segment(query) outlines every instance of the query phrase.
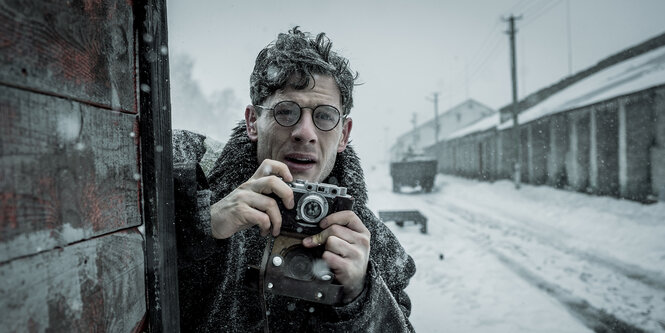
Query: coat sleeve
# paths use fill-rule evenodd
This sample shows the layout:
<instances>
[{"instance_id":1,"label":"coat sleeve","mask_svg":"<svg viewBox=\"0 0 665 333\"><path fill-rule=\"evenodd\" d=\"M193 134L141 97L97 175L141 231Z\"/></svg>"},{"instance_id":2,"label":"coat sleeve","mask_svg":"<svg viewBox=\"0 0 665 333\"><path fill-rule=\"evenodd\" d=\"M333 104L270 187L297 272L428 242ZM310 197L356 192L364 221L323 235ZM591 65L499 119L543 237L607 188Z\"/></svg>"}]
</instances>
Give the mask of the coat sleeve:
<instances>
[{"instance_id":1,"label":"coat sleeve","mask_svg":"<svg viewBox=\"0 0 665 333\"><path fill-rule=\"evenodd\" d=\"M206 151L204 143L205 137L199 134L182 130L173 130L173 159L174 193L177 243L181 245L186 244L178 247L179 263L179 268L185 267L195 261L203 259L211 254L214 247L210 229L210 203L211 193L204 173L199 162Z\"/></svg>"},{"instance_id":2,"label":"coat sleeve","mask_svg":"<svg viewBox=\"0 0 665 333\"><path fill-rule=\"evenodd\" d=\"M415 274L415 264L412 258L408 255L392 232L370 212L370 222L366 224L372 235L370 257L364 290L354 301L346 305L335 308L339 322L333 323L325 323L332 329L340 331L390 332L413 332L414 330L408 318L411 311L411 302L405 290L411 277Z\"/></svg>"}]
</instances>

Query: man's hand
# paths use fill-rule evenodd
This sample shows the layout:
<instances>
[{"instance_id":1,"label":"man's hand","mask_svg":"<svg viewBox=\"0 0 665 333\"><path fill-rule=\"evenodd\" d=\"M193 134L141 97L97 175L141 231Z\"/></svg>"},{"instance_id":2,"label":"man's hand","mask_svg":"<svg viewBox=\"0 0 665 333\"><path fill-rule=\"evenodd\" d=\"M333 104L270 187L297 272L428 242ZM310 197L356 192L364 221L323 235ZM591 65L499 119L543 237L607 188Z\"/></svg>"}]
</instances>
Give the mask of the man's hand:
<instances>
[{"instance_id":1,"label":"man's hand","mask_svg":"<svg viewBox=\"0 0 665 333\"><path fill-rule=\"evenodd\" d=\"M274 199L265 194L275 193L280 198L287 209L292 209L294 205L293 190L284 182L292 182L293 178L287 166L283 163L275 160L265 159L251 178L215 204L211 206L211 227L213 237L220 239L228 238L237 232L248 228L254 225L258 225L263 236L269 235L271 229L274 236L278 235L281 227L282 219L277 203Z\"/></svg>"},{"instance_id":2,"label":"man's hand","mask_svg":"<svg viewBox=\"0 0 665 333\"><path fill-rule=\"evenodd\" d=\"M320 233L303 239L303 246L310 248L324 244L326 250L322 257L335 274L335 278L344 286L344 303L349 303L361 293L364 287L370 249L370 232L353 211L347 210L333 213L322 220L319 225L324 230Z\"/></svg>"}]
</instances>

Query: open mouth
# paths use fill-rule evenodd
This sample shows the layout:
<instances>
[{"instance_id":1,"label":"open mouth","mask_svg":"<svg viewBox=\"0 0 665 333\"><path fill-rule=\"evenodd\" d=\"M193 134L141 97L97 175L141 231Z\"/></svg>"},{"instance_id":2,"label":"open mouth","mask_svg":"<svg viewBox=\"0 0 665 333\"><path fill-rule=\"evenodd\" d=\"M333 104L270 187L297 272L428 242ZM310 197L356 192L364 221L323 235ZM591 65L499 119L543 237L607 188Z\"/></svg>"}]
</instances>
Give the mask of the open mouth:
<instances>
[{"instance_id":1,"label":"open mouth","mask_svg":"<svg viewBox=\"0 0 665 333\"><path fill-rule=\"evenodd\" d=\"M287 156L285 159L290 162L297 164L307 165L316 163L315 161L309 158L301 157L291 157Z\"/></svg>"},{"instance_id":2,"label":"open mouth","mask_svg":"<svg viewBox=\"0 0 665 333\"><path fill-rule=\"evenodd\" d=\"M313 158L306 155L296 154L290 154L286 156L285 155L285 160L295 165L306 166L316 164L316 160Z\"/></svg>"}]
</instances>

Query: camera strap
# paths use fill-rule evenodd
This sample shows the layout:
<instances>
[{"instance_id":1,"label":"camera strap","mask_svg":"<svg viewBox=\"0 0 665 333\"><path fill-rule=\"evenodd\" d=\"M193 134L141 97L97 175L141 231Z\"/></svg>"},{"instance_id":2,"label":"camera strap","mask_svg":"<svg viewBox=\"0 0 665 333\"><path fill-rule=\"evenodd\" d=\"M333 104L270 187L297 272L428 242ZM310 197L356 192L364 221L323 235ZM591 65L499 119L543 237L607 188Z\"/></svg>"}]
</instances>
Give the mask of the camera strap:
<instances>
[{"instance_id":1,"label":"camera strap","mask_svg":"<svg viewBox=\"0 0 665 333\"><path fill-rule=\"evenodd\" d=\"M268 309L267 306L265 290L265 275L266 269L269 259L274 241L274 237L269 236L267 240L263 255L261 262L259 276L259 287L261 307L263 312L264 324L264 332L269 333Z\"/></svg>"}]
</instances>

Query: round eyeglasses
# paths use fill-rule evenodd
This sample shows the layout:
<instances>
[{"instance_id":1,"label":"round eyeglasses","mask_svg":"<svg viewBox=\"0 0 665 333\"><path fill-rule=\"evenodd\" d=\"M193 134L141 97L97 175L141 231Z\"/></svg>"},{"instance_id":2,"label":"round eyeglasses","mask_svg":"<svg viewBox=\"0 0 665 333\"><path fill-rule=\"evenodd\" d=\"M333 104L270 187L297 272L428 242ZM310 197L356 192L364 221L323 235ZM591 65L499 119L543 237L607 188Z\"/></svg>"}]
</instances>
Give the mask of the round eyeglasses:
<instances>
[{"instance_id":1,"label":"round eyeglasses","mask_svg":"<svg viewBox=\"0 0 665 333\"><path fill-rule=\"evenodd\" d=\"M286 127L291 127L298 123L302 115L302 107L294 101L280 101L271 108L259 105L255 105L263 109L272 110L274 118L279 125ZM322 131L329 131L336 127L341 117L340 112L336 107L329 105L317 105L312 112L312 119L315 126Z\"/></svg>"}]
</instances>

